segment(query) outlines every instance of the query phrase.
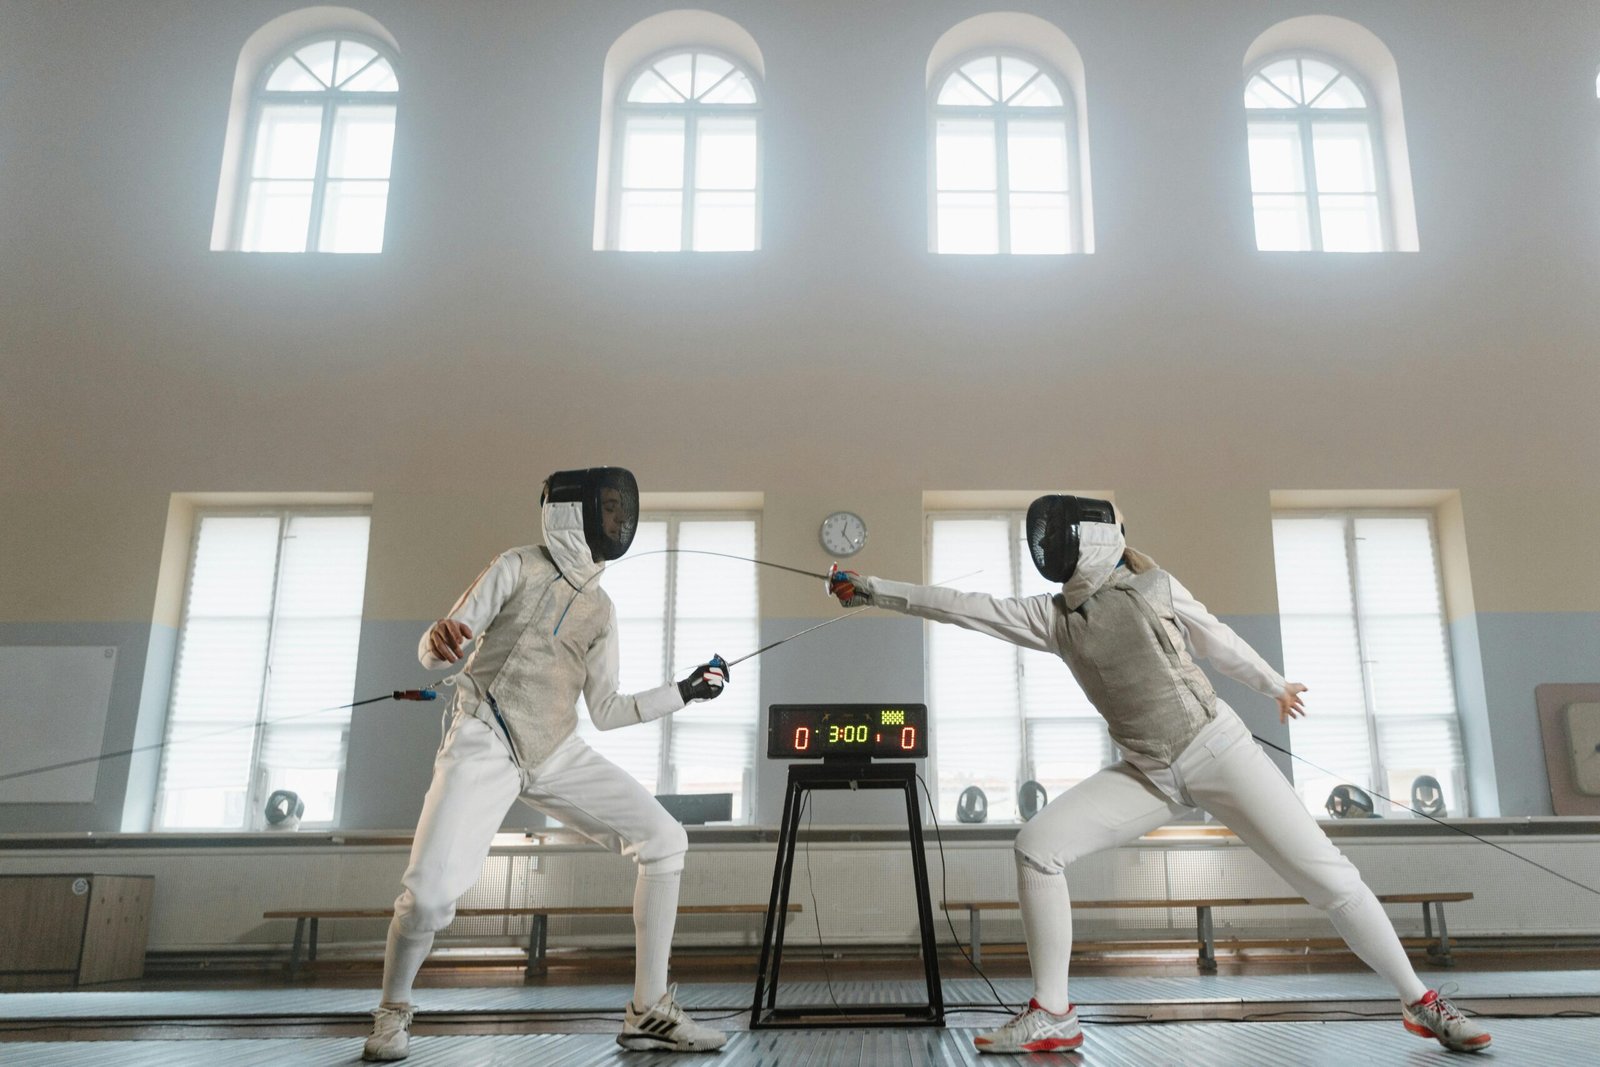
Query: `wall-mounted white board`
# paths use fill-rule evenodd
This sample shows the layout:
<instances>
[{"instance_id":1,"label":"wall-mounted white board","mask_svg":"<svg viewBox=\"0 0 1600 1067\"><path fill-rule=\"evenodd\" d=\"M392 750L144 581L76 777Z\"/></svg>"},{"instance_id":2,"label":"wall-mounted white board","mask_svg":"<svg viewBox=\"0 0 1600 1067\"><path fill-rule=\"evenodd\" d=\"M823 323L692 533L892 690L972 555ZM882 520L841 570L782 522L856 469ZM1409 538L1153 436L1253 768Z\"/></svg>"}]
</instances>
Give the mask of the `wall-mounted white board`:
<instances>
[{"instance_id":1,"label":"wall-mounted white board","mask_svg":"<svg viewBox=\"0 0 1600 1067\"><path fill-rule=\"evenodd\" d=\"M116 648L100 646L0 646L0 777L34 768L101 755L116 661ZM87 762L71 767L0 781L0 803L84 803L94 801L99 762Z\"/></svg>"}]
</instances>

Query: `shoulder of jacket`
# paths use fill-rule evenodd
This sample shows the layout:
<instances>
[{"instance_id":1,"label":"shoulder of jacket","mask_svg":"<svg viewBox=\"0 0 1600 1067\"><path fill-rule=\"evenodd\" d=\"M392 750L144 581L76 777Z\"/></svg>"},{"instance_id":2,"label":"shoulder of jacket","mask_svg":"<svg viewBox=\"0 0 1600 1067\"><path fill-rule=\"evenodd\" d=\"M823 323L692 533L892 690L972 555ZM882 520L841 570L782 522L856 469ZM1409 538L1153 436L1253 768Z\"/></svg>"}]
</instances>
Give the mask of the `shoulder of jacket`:
<instances>
[{"instance_id":1,"label":"shoulder of jacket","mask_svg":"<svg viewBox=\"0 0 1600 1067\"><path fill-rule=\"evenodd\" d=\"M526 545L512 548L505 551L502 556L515 557L525 569L531 566L549 565L541 545Z\"/></svg>"}]
</instances>

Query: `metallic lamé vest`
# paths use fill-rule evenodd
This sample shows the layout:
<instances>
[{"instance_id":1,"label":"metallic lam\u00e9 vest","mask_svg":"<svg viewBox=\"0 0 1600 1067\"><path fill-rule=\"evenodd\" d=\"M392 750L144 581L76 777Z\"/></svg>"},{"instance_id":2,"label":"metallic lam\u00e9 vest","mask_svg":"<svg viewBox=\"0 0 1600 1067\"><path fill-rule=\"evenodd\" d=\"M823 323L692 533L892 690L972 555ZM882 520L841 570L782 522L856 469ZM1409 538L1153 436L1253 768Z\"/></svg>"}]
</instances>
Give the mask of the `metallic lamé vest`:
<instances>
[{"instance_id":1,"label":"metallic lam\u00e9 vest","mask_svg":"<svg viewBox=\"0 0 1600 1067\"><path fill-rule=\"evenodd\" d=\"M577 593L537 545L514 549L521 561L519 584L481 635L463 673L458 700L465 711L493 724L496 718L488 697L498 709L519 766L530 770L547 758L576 728L576 703L587 679L587 652L603 630L610 616L610 599L595 581Z\"/></svg>"},{"instance_id":2,"label":"metallic lam\u00e9 vest","mask_svg":"<svg viewBox=\"0 0 1600 1067\"><path fill-rule=\"evenodd\" d=\"M1136 574L1123 567L1076 609L1069 611L1058 594L1057 641L1062 656L1093 705L1108 722L1110 735L1118 747L1168 764L1191 743L1201 728L1215 716L1217 699L1209 680L1193 661L1175 616L1168 572L1156 567Z\"/></svg>"}]
</instances>

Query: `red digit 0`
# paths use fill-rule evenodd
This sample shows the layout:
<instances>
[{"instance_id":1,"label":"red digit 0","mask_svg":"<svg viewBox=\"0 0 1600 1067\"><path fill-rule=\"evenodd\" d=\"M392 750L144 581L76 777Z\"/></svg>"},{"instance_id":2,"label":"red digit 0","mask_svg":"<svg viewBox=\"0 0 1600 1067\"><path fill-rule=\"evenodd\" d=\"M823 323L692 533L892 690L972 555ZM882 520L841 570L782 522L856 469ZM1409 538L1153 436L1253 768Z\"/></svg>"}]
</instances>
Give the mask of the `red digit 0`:
<instances>
[{"instance_id":1,"label":"red digit 0","mask_svg":"<svg viewBox=\"0 0 1600 1067\"><path fill-rule=\"evenodd\" d=\"M795 751L805 751L809 746L810 735L811 731L808 727L801 726L796 729L795 736Z\"/></svg>"},{"instance_id":2,"label":"red digit 0","mask_svg":"<svg viewBox=\"0 0 1600 1067\"><path fill-rule=\"evenodd\" d=\"M900 745L902 749L908 751L915 748L915 736L916 732L915 727L907 725L901 731Z\"/></svg>"}]
</instances>

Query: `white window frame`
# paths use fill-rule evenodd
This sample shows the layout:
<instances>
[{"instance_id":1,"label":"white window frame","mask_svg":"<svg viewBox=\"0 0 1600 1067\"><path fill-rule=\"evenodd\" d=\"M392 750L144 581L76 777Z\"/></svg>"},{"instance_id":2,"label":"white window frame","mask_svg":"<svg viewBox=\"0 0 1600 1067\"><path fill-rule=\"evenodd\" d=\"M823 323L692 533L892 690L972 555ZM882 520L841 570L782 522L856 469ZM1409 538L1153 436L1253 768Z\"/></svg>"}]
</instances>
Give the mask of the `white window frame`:
<instances>
[{"instance_id":1,"label":"white window frame","mask_svg":"<svg viewBox=\"0 0 1600 1067\"><path fill-rule=\"evenodd\" d=\"M1011 193L1007 163L1008 142L1007 125L1009 118L1058 118L1064 123L1067 157L1066 165L1069 236L1067 255L1083 252L1083 202L1078 147L1077 106L1070 82L1047 59L1025 50L1011 47L991 47L965 51L943 66L932 81L927 97L927 197L930 231L934 235L933 248L937 253L939 229L937 131L940 118L988 117L995 123L996 181L998 243L995 254L1011 255L1010 203ZM1063 101L1061 107L1021 107L1001 103L989 106L943 105L936 103L945 85L964 65L985 57L1014 58L1029 63L1054 84Z\"/></svg>"},{"instance_id":2,"label":"white window frame","mask_svg":"<svg viewBox=\"0 0 1600 1067\"><path fill-rule=\"evenodd\" d=\"M164 829L161 822L165 765L173 742L171 706L177 695L178 662L174 660L173 687L168 696L168 712L163 729L163 743L151 824L159 832L264 831L267 776L259 761L267 723L264 719L278 612L284 543L289 521L296 516L334 517L359 515L369 519L369 548L371 508L367 506L263 506L225 508L216 507L195 510L176 647L181 655L184 634L187 629L202 525L207 517L277 517L280 523L273 570L272 609L263 661L263 682L257 704L246 790L244 826L187 827L179 829ZM328 822L301 822L303 829L334 829L342 824L344 787L347 779L351 712L347 711L341 746L345 755L338 772L333 815ZM242 723L233 729L245 729ZM219 732L230 728L218 727Z\"/></svg>"},{"instance_id":3,"label":"white window frame","mask_svg":"<svg viewBox=\"0 0 1600 1067\"><path fill-rule=\"evenodd\" d=\"M760 515L754 512L673 511L641 514L641 521L667 521L668 527L666 548L675 550L678 545L678 531L683 522L730 521L753 522L756 550L753 555L760 558ZM672 673L677 649L675 645L677 566L668 565L663 618L665 684L675 683ZM671 760L672 740L675 715L663 717L659 758L658 785L662 794L678 793L676 769ZM741 796L743 811L734 813L734 822L748 823L754 806L755 760L761 757L758 742L760 707L758 698L756 719L751 723L751 762L744 770L745 785ZM755 621L759 635L759 570L757 576L757 613ZM697 650L690 658L708 656L717 650ZM736 656L743 654L742 650L727 650L723 654ZM674 565L676 556L674 551L667 562Z\"/></svg>"},{"instance_id":4,"label":"white window frame","mask_svg":"<svg viewBox=\"0 0 1600 1067\"><path fill-rule=\"evenodd\" d=\"M711 46L683 44L655 52L636 65L621 81L614 106L612 147L610 165L606 248L619 251L622 207L625 142L628 116L646 115L684 118L683 173L679 252L696 252L693 241L697 129L700 116L749 116L755 123L756 173L754 195L753 247L749 251L761 250L764 185L764 88L755 70L733 53ZM693 101L674 103L630 102L628 98L639 78L664 59L682 55L712 55L734 66L725 79L739 72L747 79L757 100L754 104L706 104Z\"/></svg>"},{"instance_id":5,"label":"white window frame","mask_svg":"<svg viewBox=\"0 0 1600 1067\"><path fill-rule=\"evenodd\" d=\"M1381 117L1375 103L1377 97L1371 85L1348 63L1332 55L1314 50L1296 49L1271 54L1251 66L1244 80L1246 88L1266 68L1282 61L1309 59L1329 65L1361 92L1367 105L1361 108L1317 109L1308 103L1281 108L1244 108L1248 127L1257 124L1295 124L1299 130L1305 179L1310 246L1306 251L1324 252L1319 195L1316 182L1316 167L1313 128L1316 123L1342 123L1361 122L1366 124L1373 164L1381 243L1378 252L1394 252L1396 245L1388 170ZM1251 177L1251 218L1254 226L1256 189Z\"/></svg>"},{"instance_id":6,"label":"white window frame","mask_svg":"<svg viewBox=\"0 0 1600 1067\"><path fill-rule=\"evenodd\" d=\"M761 512L756 510L641 510L639 523L665 522L667 526L666 546L668 553L662 610L663 674L655 684L674 684L676 610L678 532L681 524L699 522L748 522L754 525L755 557L760 557ZM732 813L732 824L749 824L758 805L754 792L757 783L756 764L764 752L760 736L761 705L758 695L755 715L750 724L750 758L743 774L744 782L740 797L740 809ZM676 771L671 759L675 715L667 715L658 720L660 730L655 793L665 795L679 792ZM736 657L754 649L695 649L689 658L698 659L716 653ZM758 637L760 624L760 570L756 568L757 607L753 621ZM630 649L625 642L619 651L624 660L629 655Z\"/></svg>"},{"instance_id":7,"label":"white window frame","mask_svg":"<svg viewBox=\"0 0 1600 1067\"><path fill-rule=\"evenodd\" d=\"M1439 594L1438 609L1447 674L1451 684L1454 722L1458 740L1464 737L1459 684L1450 633L1441 545L1436 514L1428 508L1279 508L1273 510L1272 519L1338 519L1343 521L1347 573L1351 584L1351 610L1358 651L1369 758L1370 784L1383 792L1389 792L1388 772L1382 758L1376 702L1366 630L1360 605L1361 578L1357 551L1356 520L1364 518L1392 518L1423 519L1427 521ZM1466 770L1464 751L1459 793L1466 810L1452 813L1452 817L1465 817L1472 809L1471 782ZM1396 800L1409 804L1409 796L1395 796ZM1315 754L1302 752L1302 756L1315 761Z\"/></svg>"},{"instance_id":8,"label":"white window frame","mask_svg":"<svg viewBox=\"0 0 1600 1067\"><path fill-rule=\"evenodd\" d=\"M322 110L317 163L313 183L305 247L300 254L318 253L327 183L327 169L336 109L341 105L389 103L395 105L397 126L400 90L385 92L342 92L334 88L300 92L267 90L266 85L278 68L285 62L295 62L296 53L312 44L327 40L340 41L349 40L371 48L393 68L399 83L398 57L386 43L370 35L348 30L332 30L313 33L297 39L263 64L253 85L235 198L235 210L231 230L233 249L242 250L245 221L250 202L250 187L263 107L267 104L294 103L320 106ZM385 213L386 225L388 207L386 190Z\"/></svg>"},{"instance_id":9,"label":"white window frame","mask_svg":"<svg viewBox=\"0 0 1600 1067\"><path fill-rule=\"evenodd\" d=\"M1033 565L1026 548L1026 509L952 508L925 512L924 558L932 566L934 527L938 522L956 520L1007 521L1009 542L1011 547L1009 585L1013 597L1021 597L1023 568ZM1018 701L1014 710L1017 717L1019 742L1015 767L1017 794L1025 782L1038 779L1032 754L1028 727L1030 722L1094 722L1104 735L1100 766L1108 766L1118 759L1103 718L1098 712L1084 716L1068 715L1028 716L1022 697L1024 690L1024 648L1012 645L1010 649L1017 682ZM942 796L938 752L941 735L938 722L939 706L934 695L933 658L929 649L929 637L934 627L953 625L928 620L924 625L924 687L933 706L930 710L935 717L931 730L929 754L934 797ZM948 576L929 575L927 581L948 580ZM1020 815L1012 824L1021 822Z\"/></svg>"}]
</instances>

